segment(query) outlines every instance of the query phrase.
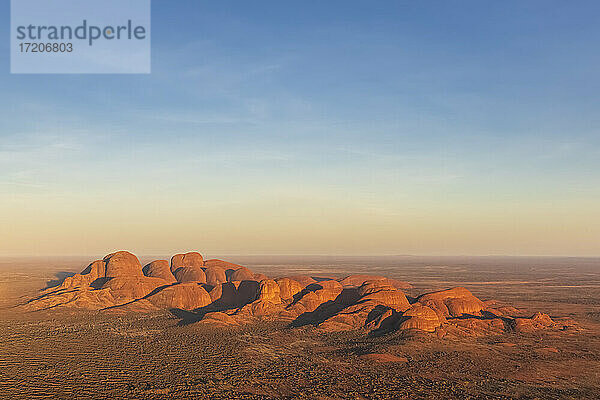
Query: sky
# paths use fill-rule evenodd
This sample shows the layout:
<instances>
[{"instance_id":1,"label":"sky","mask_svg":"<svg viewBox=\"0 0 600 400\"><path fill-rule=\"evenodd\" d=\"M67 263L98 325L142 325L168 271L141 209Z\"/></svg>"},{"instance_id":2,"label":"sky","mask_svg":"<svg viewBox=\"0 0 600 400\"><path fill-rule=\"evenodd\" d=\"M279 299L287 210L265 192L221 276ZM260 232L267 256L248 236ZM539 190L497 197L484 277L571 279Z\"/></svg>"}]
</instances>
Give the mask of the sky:
<instances>
[{"instance_id":1,"label":"sky","mask_svg":"<svg viewBox=\"0 0 600 400\"><path fill-rule=\"evenodd\" d=\"M142 256L196 249L211 257L230 254L467 255L551 255L600 256L600 24L600 2L516 1L489 2L473 1L236 1L152 1L152 73L148 75L11 75L9 55L9 3L2 2L0 31L5 40L0 42L0 255L100 255L124 248Z\"/></svg>"}]
</instances>

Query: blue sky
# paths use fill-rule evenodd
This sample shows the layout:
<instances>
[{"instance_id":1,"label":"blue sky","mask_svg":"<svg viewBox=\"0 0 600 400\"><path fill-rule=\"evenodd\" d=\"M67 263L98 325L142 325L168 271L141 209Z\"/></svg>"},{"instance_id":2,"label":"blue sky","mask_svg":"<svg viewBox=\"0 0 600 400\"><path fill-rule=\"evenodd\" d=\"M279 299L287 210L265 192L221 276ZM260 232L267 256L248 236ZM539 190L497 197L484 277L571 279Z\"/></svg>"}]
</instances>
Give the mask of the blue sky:
<instances>
[{"instance_id":1,"label":"blue sky","mask_svg":"<svg viewBox=\"0 0 600 400\"><path fill-rule=\"evenodd\" d=\"M0 253L89 253L128 246L144 253L171 251L183 246L205 247L214 253L499 254L600 254L600 146L599 79L600 6L597 2L521 1L494 2L468 1L392 1L212 2L155 0L152 5L152 75L9 75L9 4L2 4L3 63L0 78L0 186L1 204ZM99 233L81 238L80 231L88 228Z\"/></svg>"}]
</instances>

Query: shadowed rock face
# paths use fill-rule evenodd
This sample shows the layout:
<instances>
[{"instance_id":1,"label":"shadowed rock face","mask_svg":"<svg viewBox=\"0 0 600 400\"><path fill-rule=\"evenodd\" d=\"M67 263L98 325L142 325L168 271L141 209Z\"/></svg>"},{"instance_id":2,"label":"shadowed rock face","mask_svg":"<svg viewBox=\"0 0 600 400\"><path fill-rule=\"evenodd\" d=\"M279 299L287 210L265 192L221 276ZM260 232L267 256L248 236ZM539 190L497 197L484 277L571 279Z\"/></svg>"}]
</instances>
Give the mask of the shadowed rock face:
<instances>
[{"instance_id":1,"label":"shadowed rock face","mask_svg":"<svg viewBox=\"0 0 600 400\"><path fill-rule=\"evenodd\" d=\"M216 285L209 293L212 301L218 308L239 308L255 300L259 287L259 282L253 281L237 281L235 282L226 282Z\"/></svg>"},{"instance_id":2,"label":"shadowed rock face","mask_svg":"<svg viewBox=\"0 0 600 400\"><path fill-rule=\"evenodd\" d=\"M341 295L338 297L340 304L349 303L349 305L325 320L321 325L322 328L331 331L335 331L355 329L366 329L373 331L389 327L399 318L399 313L411 308L405 294L390 285L384 280L376 280L374 281L366 281L357 289L355 289L355 296L352 296L353 292L350 292L346 301Z\"/></svg>"},{"instance_id":3,"label":"shadowed rock face","mask_svg":"<svg viewBox=\"0 0 600 400\"><path fill-rule=\"evenodd\" d=\"M330 307L337 309L342 307L338 298L344 290L339 282L332 280L328 280L309 285L296 295L294 300L286 309L286 315L292 318L304 315L303 319L310 323L321 319L322 315L331 313Z\"/></svg>"},{"instance_id":4,"label":"shadowed rock face","mask_svg":"<svg viewBox=\"0 0 600 400\"><path fill-rule=\"evenodd\" d=\"M93 282L95 279L107 276L106 275L106 266L104 260L98 260L91 263L87 268L82 271L81 275L85 275L90 277L90 282Z\"/></svg>"},{"instance_id":5,"label":"shadowed rock face","mask_svg":"<svg viewBox=\"0 0 600 400\"><path fill-rule=\"evenodd\" d=\"M105 262L102 260L98 260L93 262L85 269L79 274L75 274L74 276L65 278L60 287L63 288L82 287L86 287L92 285L96 280L100 279L105 278L106 274Z\"/></svg>"},{"instance_id":6,"label":"shadowed rock face","mask_svg":"<svg viewBox=\"0 0 600 400\"><path fill-rule=\"evenodd\" d=\"M242 267L233 271L229 274L228 275L228 281L235 281L252 280L254 279L254 275L248 268Z\"/></svg>"},{"instance_id":7,"label":"shadowed rock face","mask_svg":"<svg viewBox=\"0 0 600 400\"><path fill-rule=\"evenodd\" d=\"M84 287L93 286L97 288L106 283L110 278L121 277L144 277L140 262L136 256L126 251L120 251L106 256L102 260L98 260L93 262L79 274L66 278L59 287L63 289L78 287Z\"/></svg>"},{"instance_id":8,"label":"shadowed rock face","mask_svg":"<svg viewBox=\"0 0 600 400\"><path fill-rule=\"evenodd\" d=\"M358 330L378 335L397 330L405 332L435 332L438 337L473 335L500 334L507 331L522 333L534 332L541 329L560 329L559 325L547 315L539 313L530 318L516 317L520 310L507 306L490 308L465 288L459 287L421 295L411 304L400 288L409 284L379 276L353 275L341 279L322 277L298 276L293 279L285 277L274 280L239 265L216 259L204 261L199 253L178 254L172 257L171 264L165 260L153 261L142 269L137 256L125 251L119 251L91 263L79 274L66 278L58 288L50 288L21 307L31 311L66 308L145 312L159 309L184 310L198 321L219 326L235 326L262 320L286 321L292 327L311 325L324 331Z\"/></svg>"},{"instance_id":9,"label":"shadowed rock face","mask_svg":"<svg viewBox=\"0 0 600 400\"><path fill-rule=\"evenodd\" d=\"M245 305L255 300L258 295L260 284L259 282L252 280L246 280L242 281L238 281L232 283L237 287L237 301L239 306Z\"/></svg>"}]
</instances>

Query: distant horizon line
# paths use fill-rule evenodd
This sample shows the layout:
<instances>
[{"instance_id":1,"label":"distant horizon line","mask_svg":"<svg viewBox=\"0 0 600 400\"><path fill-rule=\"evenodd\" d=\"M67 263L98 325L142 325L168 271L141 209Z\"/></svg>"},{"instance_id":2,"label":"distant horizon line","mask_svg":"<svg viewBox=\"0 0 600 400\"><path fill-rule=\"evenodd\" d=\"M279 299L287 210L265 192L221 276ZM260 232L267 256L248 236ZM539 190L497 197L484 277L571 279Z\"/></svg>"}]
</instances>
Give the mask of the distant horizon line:
<instances>
[{"instance_id":1,"label":"distant horizon line","mask_svg":"<svg viewBox=\"0 0 600 400\"><path fill-rule=\"evenodd\" d=\"M362 254L358 253L352 254L341 254L335 253L331 254L315 253L232 253L220 253L214 256L206 257L202 251L196 250L187 250L185 251L167 252L170 256L177 254L196 251L203 255L204 259L231 257L321 257L325 258L330 257L345 257L349 258L372 257L391 257L406 258L410 257L423 258L443 257L452 258L468 257L477 258L589 258L591 259L600 258L600 255L559 255L537 254ZM15 258L72 258L97 257L101 258L116 251L129 251L134 254L139 258L148 258L155 257L158 259L164 258L165 253L138 253L128 250L116 250L107 252L101 256L94 254L84 254L80 253L76 254L0 254L0 259Z\"/></svg>"}]
</instances>

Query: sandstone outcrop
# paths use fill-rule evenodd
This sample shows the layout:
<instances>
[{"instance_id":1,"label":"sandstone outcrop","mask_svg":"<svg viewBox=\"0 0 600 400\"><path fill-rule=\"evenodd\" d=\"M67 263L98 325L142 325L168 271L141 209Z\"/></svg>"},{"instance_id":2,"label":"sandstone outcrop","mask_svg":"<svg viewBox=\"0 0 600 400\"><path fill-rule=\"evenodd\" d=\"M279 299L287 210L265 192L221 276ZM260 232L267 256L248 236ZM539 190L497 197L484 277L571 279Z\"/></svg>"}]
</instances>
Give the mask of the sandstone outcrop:
<instances>
[{"instance_id":1,"label":"sandstone outcrop","mask_svg":"<svg viewBox=\"0 0 600 400\"><path fill-rule=\"evenodd\" d=\"M325 330L334 331L355 329L362 328L372 331L380 329L390 329L394 322L398 319L400 314L411 307L404 293L391 286L384 280L377 280L373 281L366 281L356 291L359 300L354 301L351 296L340 299L341 304L350 303L350 304L323 322L320 327Z\"/></svg>"},{"instance_id":2,"label":"sandstone outcrop","mask_svg":"<svg viewBox=\"0 0 600 400\"><path fill-rule=\"evenodd\" d=\"M341 293L343 289L339 282L332 280L328 280L311 284L304 288L302 292L299 293L299 298L287 308L287 311L295 315L299 315L306 312L313 312L320 306L325 303L335 301L336 299Z\"/></svg>"},{"instance_id":3,"label":"sandstone outcrop","mask_svg":"<svg viewBox=\"0 0 600 400\"><path fill-rule=\"evenodd\" d=\"M179 283L166 287L163 289L151 294L146 297L147 300L159 309L171 309L176 308L186 310L194 310L208 305L212 303L211 298L204 288L194 282L189 282L187 283Z\"/></svg>"},{"instance_id":4,"label":"sandstone outcrop","mask_svg":"<svg viewBox=\"0 0 600 400\"><path fill-rule=\"evenodd\" d=\"M233 271L243 267L242 265L237 264L222 260L218 259L209 259L204 261L204 266L208 268L211 267L216 267L221 268L224 270L231 270Z\"/></svg>"},{"instance_id":5,"label":"sandstone outcrop","mask_svg":"<svg viewBox=\"0 0 600 400\"><path fill-rule=\"evenodd\" d=\"M171 271L174 273L178 268L183 267L194 267L201 268L204 266L204 262L203 258L201 254L197 252L189 252L184 254L178 254L174 255L171 259Z\"/></svg>"},{"instance_id":6,"label":"sandstone outcrop","mask_svg":"<svg viewBox=\"0 0 600 400\"><path fill-rule=\"evenodd\" d=\"M280 278L275 280L279 286L280 290L280 295L281 299L292 299L297 293L301 292L304 287L299 282L289 278Z\"/></svg>"},{"instance_id":7,"label":"sandstone outcrop","mask_svg":"<svg viewBox=\"0 0 600 400\"><path fill-rule=\"evenodd\" d=\"M273 303L269 301L261 300L257 300L253 302L248 304L241 308L237 311L236 315L243 318L254 317L258 317L271 316L279 313L283 311L283 307L279 304Z\"/></svg>"},{"instance_id":8,"label":"sandstone outcrop","mask_svg":"<svg viewBox=\"0 0 600 400\"><path fill-rule=\"evenodd\" d=\"M530 318L515 318L512 323L512 327L516 333L530 333L538 330L547 328L552 326L556 323L548 315L538 312Z\"/></svg>"},{"instance_id":9,"label":"sandstone outcrop","mask_svg":"<svg viewBox=\"0 0 600 400\"><path fill-rule=\"evenodd\" d=\"M89 310L98 310L107 308L116 304L115 299L109 289L100 289L92 290L88 288L67 289L59 288L35 299L21 306L27 311L33 311L66 308L77 308Z\"/></svg>"},{"instance_id":10,"label":"sandstone outcrop","mask_svg":"<svg viewBox=\"0 0 600 400\"><path fill-rule=\"evenodd\" d=\"M204 272L206 279L206 283L212 286L215 286L221 283L227 282L226 270L220 266L214 265L206 268Z\"/></svg>"},{"instance_id":11,"label":"sandstone outcrop","mask_svg":"<svg viewBox=\"0 0 600 400\"><path fill-rule=\"evenodd\" d=\"M79 274L76 274L70 277L66 277L62 283L60 288L66 288L79 287L81 286L86 287L91 285L98 279L105 278L106 273L105 264L104 260L98 260L93 262Z\"/></svg>"},{"instance_id":12,"label":"sandstone outcrop","mask_svg":"<svg viewBox=\"0 0 600 400\"><path fill-rule=\"evenodd\" d=\"M317 280L309 276L303 275L296 275L294 276L290 276L289 279L291 279L299 283L300 283L303 288L311 284L316 283L317 283Z\"/></svg>"},{"instance_id":13,"label":"sandstone outcrop","mask_svg":"<svg viewBox=\"0 0 600 400\"><path fill-rule=\"evenodd\" d=\"M280 295L280 289L278 283L270 279L265 279L260 282L256 292L255 300L239 309L236 314L237 315L242 317L261 317L276 314L283 311L283 307ZM251 282L249 281L241 281L240 286L244 282Z\"/></svg>"},{"instance_id":14,"label":"sandstone outcrop","mask_svg":"<svg viewBox=\"0 0 600 400\"><path fill-rule=\"evenodd\" d=\"M485 304L464 287L458 287L451 289L433 292L419 296L417 300L418 302L431 308L440 316L445 317L459 317L465 315L481 315L481 311L486 308Z\"/></svg>"},{"instance_id":15,"label":"sandstone outcrop","mask_svg":"<svg viewBox=\"0 0 600 400\"><path fill-rule=\"evenodd\" d=\"M342 279L310 276L281 277L274 280L240 265L216 259L204 260L198 252L173 255L170 263L165 260L153 261L142 268L138 258L129 252L119 251L91 263L81 273L65 278L60 286L47 289L21 307L29 311L74 308L120 312L146 312L160 310L185 310L203 324L219 326L236 326L261 320L282 321L292 327L311 325L325 331L361 330L369 334L379 335L398 330L410 336L417 332L431 333L444 338L501 334L508 331L525 334L545 329L571 329L574 325L573 321L554 320L547 315L538 313L526 319L518 309L490 300L483 302L465 288L460 287L423 294L410 302L401 289L411 286L405 282L374 275L351 275Z\"/></svg>"},{"instance_id":16,"label":"sandstone outcrop","mask_svg":"<svg viewBox=\"0 0 600 400\"><path fill-rule=\"evenodd\" d=\"M269 277L264 274L260 273L254 273L252 279L259 282L266 279L269 279Z\"/></svg>"},{"instance_id":17,"label":"sandstone outcrop","mask_svg":"<svg viewBox=\"0 0 600 400\"><path fill-rule=\"evenodd\" d=\"M197 267L187 266L185 267L181 267L176 270L174 274L178 282L193 282L206 283L206 279L205 272L201 268Z\"/></svg>"},{"instance_id":18,"label":"sandstone outcrop","mask_svg":"<svg viewBox=\"0 0 600 400\"><path fill-rule=\"evenodd\" d=\"M156 289L160 287L169 285L166 281L160 278L141 276L143 277L125 277L121 276L119 277L109 279L102 287L104 289L110 289L112 295L115 299L122 300L132 300L141 298L147 295Z\"/></svg>"},{"instance_id":19,"label":"sandstone outcrop","mask_svg":"<svg viewBox=\"0 0 600 400\"><path fill-rule=\"evenodd\" d=\"M254 280L254 275L248 268L242 267L232 271L231 272L228 276L228 281L237 281L250 280Z\"/></svg>"},{"instance_id":20,"label":"sandstone outcrop","mask_svg":"<svg viewBox=\"0 0 600 400\"><path fill-rule=\"evenodd\" d=\"M402 312L411 307L406 297L403 292L388 284L384 281L368 281L363 283L358 290L358 294L360 297L361 302L365 302L370 301L374 304L380 304L385 305L394 309L397 311Z\"/></svg>"},{"instance_id":21,"label":"sandstone outcrop","mask_svg":"<svg viewBox=\"0 0 600 400\"><path fill-rule=\"evenodd\" d=\"M239 325L238 320L223 312L211 312L204 315L204 318L199 323L220 326L234 326Z\"/></svg>"},{"instance_id":22,"label":"sandstone outcrop","mask_svg":"<svg viewBox=\"0 0 600 400\"><path fill-rule=\"evenodd\" d=\"M160 278L164 280L170 284L177 282L177 280L171 271L169 263L167 260L155 260L143 267L143 272L145 276L150 277Z\"/></svg>"},{"instance_id":23,"label":"sandstone outcrop","mask_svg":"<svg viewBox=\"0 0 600 400\"><path fill-rule=\"evenodd\" d=\"M266 279L261 281L258 289L257 299L255 300L262 301L267 301L272 303L277 304L281 303L280 288L276 281L270 279Z\"/></svg>"},{"instance_id":24,"label":"sandstone outcrop","mask_svg":"<svg viewBox=\"0 0 600 400\"><path fill-rule=\"evenodd\" d=\"M104 257L103 261L105 262L105 277L110 278L124 276L128 277L143 276L142 267L138 258L130 252L124 251L118 251Z\"/></svg>"},{"instance_id":25,"label":"sandstone outcrop","mask_svg":"<svg viewBox=\"0 0 600 400\"><path fill-rule=\"evenodd\" d=\"M216 285L209 293L214 305L219 308L239 308L255 300L259 289L259 282L253 281L237 281L235 282L226 282Z\"/></svg>"},{"instance_id":26,"label":"sandstone outcrop","mask_svg":"<svg viewBox=\"0 0 600 400\"><path fill-rule=\"evenodd\" d=\"M416 330L428 332L434 332L442 323L439 318L437 313L429 307L421 304L415 304L402 314L402 320L398 328L400 330Z\"/></svg>"}]
</instances>

